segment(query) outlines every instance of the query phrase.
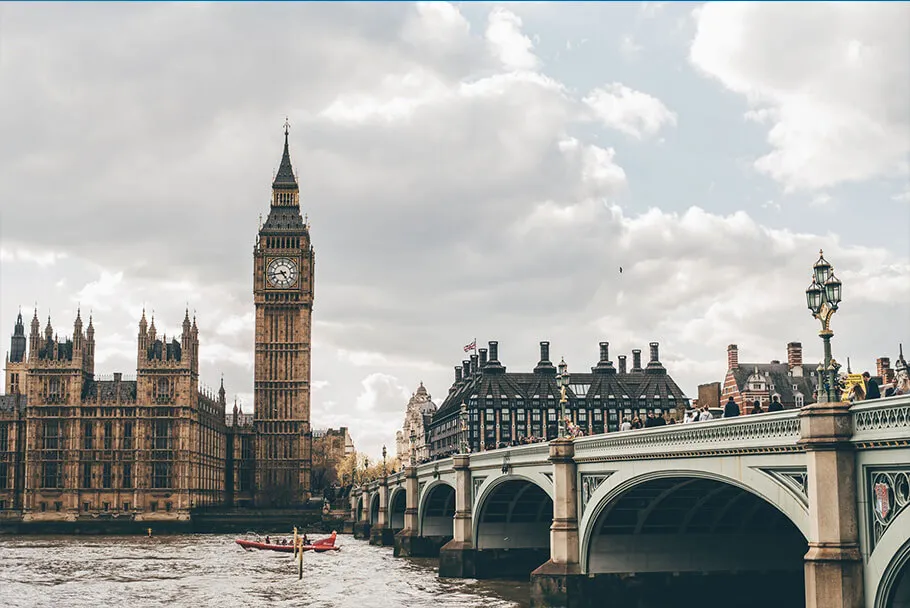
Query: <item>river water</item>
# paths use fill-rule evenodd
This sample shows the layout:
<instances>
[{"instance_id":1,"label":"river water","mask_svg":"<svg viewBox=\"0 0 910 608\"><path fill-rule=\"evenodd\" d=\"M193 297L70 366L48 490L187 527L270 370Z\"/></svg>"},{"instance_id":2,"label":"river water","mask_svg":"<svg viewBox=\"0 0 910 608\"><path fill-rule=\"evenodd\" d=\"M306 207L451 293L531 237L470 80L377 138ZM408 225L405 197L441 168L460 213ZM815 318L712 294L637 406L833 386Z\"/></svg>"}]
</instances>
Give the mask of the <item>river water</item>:
<instances>
[{"instance_id":1,"label":"river water","mask_svg":"<svg viewBox=\"0 0 910 608\"><path fill-rule=\"evenodd\" d=\"M298 581L298 569L291 555L262 551L245 551L234 543L235 535L177 535L153 537L107 536L38 536L0 537L0 605L9 608L65 608L121 606L131 608L166 606L171 607L216 608L279 606L341 608L525 608L528 604L528 582L439 579L436 575L437 559L393 558L391 547L376 547L345 534L337 537L341 551L319 554L308 552L304 554L304 579Z\"/></svg>"}]
</instances>

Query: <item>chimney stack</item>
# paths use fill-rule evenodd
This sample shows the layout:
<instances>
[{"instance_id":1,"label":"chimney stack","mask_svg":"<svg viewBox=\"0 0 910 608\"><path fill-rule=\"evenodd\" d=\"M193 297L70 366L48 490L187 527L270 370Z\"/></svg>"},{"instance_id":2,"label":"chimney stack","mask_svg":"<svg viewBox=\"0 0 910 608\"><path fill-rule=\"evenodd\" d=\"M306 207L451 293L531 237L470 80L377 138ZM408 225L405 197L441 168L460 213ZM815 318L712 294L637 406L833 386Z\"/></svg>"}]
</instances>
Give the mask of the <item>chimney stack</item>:
<instances>
[{"instance_id":1,"label":"chimney stack","mask_svg":"<svg viewBox=\"0 0 910 608\"><path fill-rule=\"evenodd\" d=\"M457 366L453 369L455 369L455 382L458 383L462 381L462 368L461 366Z\"/></svg>"},{"instance_id":2,"label":"chimney stack","mask_svg":"<svg viewBox=\"0 0 910 608\"><path fill-rule=\"evenodd\" d=\"M890 358L886 357L881 357L876 360L876 371L878 376L882 378L882 384L890 384L894 379L894 371L890 365Z\"/></svg>"},{"instance_id":3,"label":"chimney stack","mask_svg":"<svg viewBox=\"0 0 910 608\"><path fill-rule=\"evenodd\" d=\"M600 352L600 362L606 362L609 360L609 356L608 352L609 344L608 342L599 342Z\"/></svg>"},{"instance_id":4,"label":"chimney stack","mask_svg":"<svg viewBox=\"0 0 910 608\"><path fill-rule=\"evenodd\" d=\"M540 341L540 362L550 362L549 355L549 341Z\"/></svg>"},{"instance_id":5,"label":"chimney stack","mask_svg":"<svg viewBox=\"0 0 910 608\"><path fill-rule=\"evenodd\" d=\"M652 342L649 344L650 348L650 362L659 362L659 342Z\"/></svg>"},{"instance_id":6,"label":"chimney stack","mask_svg":"<svg viewBox=\"0 0 910 608\"><path fill-rule=\"evenodd\" d=\"M802 365L802 346L800 342L790 342L787 346L787 358L789 367L791 368Z\"/></svg>"},{"instance_id":7,"label":"chimney stack","mask_svg":"<svg viewBox=\"0 0 910 608\"><path fill-rule=\"evenodd\" d=\"M487 349L482 348L478 350L479 354L479 367L482 368L487 365Z\"/></svg>"},{"instance_id":8,"label":"chimney stack","mask_svg":"<svg viewBox=\"0 0 910 608\"><path fill-rule=\"evenodd\" d=\"M469 380L471 376L471 364L470 360L463 360L463 380Z\"/></svg>"},{"instance_id":9,"label":"chimney stack","mask_svg":"<svg viewBox=\"0 0 910 608\"><path fill-rule=\"evenodd\" d=\"M479 358L477 354L470 355L471 365L471 369L472 375L477 375L479 372L479 367L478 360Z\"/></svg>"},{"instance_id":10,"label":"chimney stack","mask_svg":"<svg viewBox=\"0 0 910 608\"><path fill-rule=\"evenodd\" d=\"M489 341L489 358L490 362L498 362L498 341Z\"/></svg>"},{"instance_id":11,"label":"chimney stack","mask_svg":"<svg viewBox=\"0 0 910 608\"><path fill-rule=\"evenodd\" d=\"M736 344L732 344L728 346L728 369L733 370L738 369L738 348Z\"/></svg>"},{"instance_id":12,"label":"chimney stack","mask_svg":"<svg viewBox=\"0 0 910 608\"><path fill-rule=\"evenodd\" d=\"M632 352L633 359L633 363L632 372L638 372L642 371L641 364L641 349L633 349Z\"/></svg>"},{"instance_id":13,"label":"chimney stack","mask_svg":"<svg viewBox=\"0 0 910 608\"><path fill-rule=\"evenodd\" d=\"M626 359L627 359L626 355L618 355L619 369L619 374L627 374L626 363Z\"/></svg>"}]
</instances>

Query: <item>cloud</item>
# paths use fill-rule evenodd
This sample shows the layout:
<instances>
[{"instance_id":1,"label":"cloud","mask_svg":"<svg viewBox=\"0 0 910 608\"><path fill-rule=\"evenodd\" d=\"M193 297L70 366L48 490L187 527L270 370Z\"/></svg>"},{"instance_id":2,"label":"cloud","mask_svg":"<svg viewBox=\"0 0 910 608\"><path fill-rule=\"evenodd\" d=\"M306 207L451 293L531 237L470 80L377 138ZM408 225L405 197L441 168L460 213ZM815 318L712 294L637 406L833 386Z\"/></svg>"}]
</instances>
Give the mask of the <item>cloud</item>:
<instances>
[{"instance_id":1,"label":"cloud","mask_svg":"<svg viewBox=\"0 0 910 608\"><path fill-rule=\"evenodd\" d=\"M600 88L594 89L582 100L590 109L595 119L607 127L619 130L638 139L656 134L664 125L676 125L676 114L668 109L660 100L646 93L634 90L620 83L615 82Z\"/></svg>"},{"instance_id":2,"label":"cloud","mask_svg":"<svg viewBox=\"0 0 910 608\"><path fill-rule=\"evenodd\" d=\"M816 190L843 183L906 172L906 161L910 148L910 61L910 7L900 4L811 3L792 6L756 3L709 3L694 10L697 30L689 51L692 65L747 99L752 108L746 116L769 126L768 139L772 151L755 160L755 168L784 185L787 190Z\"/></svg>"},{"instance_id":3,"label":"cloud","mask_svg":"<svg viewBox=\"0 0 910 608\"><path fill-rule=\"evenodd\" d=\"M643 48L640 44L638 44L632 35L626 35L621 38L619 49L622 55L628 58L632 58L638 55Z\"/></svg>"},{"instance_id":4,"label":"cloud","mask_svg":"<svg viewBox=\"0 0 910 608\"><path fill-rule=\"evenodd\" d=\"M17 144L0 148L0 199L22 203L4 207L0 236L0 331L10 331L19 303L39 302L42 317L51 308L55 328L71 328L77 303L94 307L99 373L135 371L137 326L143 306L167 336L179 336L186 308L197 315L202 380L216 386L223 371L230 402L235 395L252 412L254 347L251 255L260 213L267 213L272 174L280 157L284 116L291 119L290 147L317 256L311 374L313 427L349 426L357 448L375 457L400 426L408 398L422 379L440 403L470 341L500 340L500 359L512 371L528 371L536 363L541 339L579 372L595 364L600 340L610 340L613 357L657 340L669 371L688 393L723 375L726 343L736 342L760 359L783 358L786 341L803 340L808 360L820 351L815 323L802 302L815 252L822 246L845 283L845 302L838 314L837 349L869 362L909 329L905 306L910 275L905 248L883 239L871 248L824 218L800 222L801 208L774 216L774 228L759 222L748 201L778 200L742 176L722 163L749 127L713 87L641 54L634 75L602 58L603 47L579 44L556 66L541 61L556 43L595 37L577 23L597 5L499 8L486 5L302 3L262 7L239 4L8 5L4 7L4 86L0 90L0 138ZM776 106L764 102L750 107L772 129ZM733 126L720 137L705 126L705 115ZM859 195L823 187L843 207ZM616 24L617 34L632 31L636 14ZM52 221L35 221L35 208Z\"/></svg>"},{"instance_id":5,"label":"cloud","mask_svg":"<svg viewBox=\"0 0 910 608\"><path fill-rule=\"evenodd\" d=\"M486 33L486 39L492 52L501 62L503 66L509 69L528 70L534 70L539 64L539 60L533 51L533 42L521 32L522 22L521 18L506 9L496 7L490 13Z\"/></svg>"}]
</instances>

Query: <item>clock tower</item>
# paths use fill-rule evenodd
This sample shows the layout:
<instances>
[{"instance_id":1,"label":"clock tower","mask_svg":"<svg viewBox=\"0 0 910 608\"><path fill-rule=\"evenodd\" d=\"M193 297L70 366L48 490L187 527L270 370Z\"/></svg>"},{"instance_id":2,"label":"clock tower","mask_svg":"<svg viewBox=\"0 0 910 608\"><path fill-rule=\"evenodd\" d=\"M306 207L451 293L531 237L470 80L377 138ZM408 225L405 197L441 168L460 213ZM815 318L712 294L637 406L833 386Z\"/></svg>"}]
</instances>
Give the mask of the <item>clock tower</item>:
<instances>
[{"instance_id":1,"label":"clock tower","mask_svg":"<svg viewBox=\"0 0 910 608\"><path fill-rule=\"evenodd\" d=\"M255 307L254 429L255 433L255 502L257 506L289 506L301 504L309 498L311 467L310 392L311 328L313 296L314 252L310 241L309 228L301 215L298 184L291 165L288 143L289 124L285 123L283 155L272 188L271 204L267 220L261 225L253 252L254 262L253 286Z\"/></svg>"}]
</instances>

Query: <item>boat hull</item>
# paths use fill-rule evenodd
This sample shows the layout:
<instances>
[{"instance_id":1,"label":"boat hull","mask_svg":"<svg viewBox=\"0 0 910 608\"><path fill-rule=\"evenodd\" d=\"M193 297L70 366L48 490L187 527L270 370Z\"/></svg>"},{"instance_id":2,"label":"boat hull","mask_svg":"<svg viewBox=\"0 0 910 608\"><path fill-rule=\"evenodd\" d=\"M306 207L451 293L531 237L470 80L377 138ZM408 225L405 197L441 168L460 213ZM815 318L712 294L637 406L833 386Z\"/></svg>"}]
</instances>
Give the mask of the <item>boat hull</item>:
<instances>
[{"instance_id":1,"label":"boat hull","mask_svg":"<svg viewBox=\"0 0 910 608\"><path fill-rule=\"evenodd\" d=\"M293 544L283 545L240 539L234 541L246 550L266 550L287 553L293 553L294 549ZM313 551L318 553L330 551L336 551L341 548L334 545L334 535L324 541L316 541L316 543L302 546L302 551Z\"/></svg>"}]
</instances>

